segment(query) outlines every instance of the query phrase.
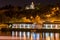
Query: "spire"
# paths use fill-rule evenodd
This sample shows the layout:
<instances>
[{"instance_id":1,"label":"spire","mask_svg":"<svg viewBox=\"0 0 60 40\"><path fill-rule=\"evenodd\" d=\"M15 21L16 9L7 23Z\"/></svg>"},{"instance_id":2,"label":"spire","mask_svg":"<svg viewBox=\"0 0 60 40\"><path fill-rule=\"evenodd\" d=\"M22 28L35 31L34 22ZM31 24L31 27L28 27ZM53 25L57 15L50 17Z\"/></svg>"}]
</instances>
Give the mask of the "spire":
<instances>
[{"instance_id":1,"label":"spire","mask_svg":"<svg viewBox=\"0 0 60 40\"><path fill-rule=\"evenodd\" d=\"M30 6L30 9L35 9L33 1Z\"/></svg>"},{"instance_id":2,"label":"spire","mask_svg":"<svg viewBox=\"0 0 60 40\"><path fill-rule=\"evenodd\" d=\"M31 5L25 7L27 8L24 9L35 9L34 3L32 2L31 1Z\"/></svg>"}]
</instances>

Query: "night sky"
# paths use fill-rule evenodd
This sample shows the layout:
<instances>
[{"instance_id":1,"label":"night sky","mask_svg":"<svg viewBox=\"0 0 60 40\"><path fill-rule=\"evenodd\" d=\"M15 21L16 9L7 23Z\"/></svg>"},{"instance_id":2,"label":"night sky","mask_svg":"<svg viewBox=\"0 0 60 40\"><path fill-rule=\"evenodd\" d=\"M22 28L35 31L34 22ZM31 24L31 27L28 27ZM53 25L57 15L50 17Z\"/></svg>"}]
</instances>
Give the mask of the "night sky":
<instances>
[{"instance_id":1,"label":"night sky","mask_svg":"<svg viewBox=\"0 0 60 40\"><path fill-rule=\"evenodd\" d=\"M60 0L0 0L0 7L11 4L12 5L24 6L25 4L29 4L33 1L36 5L37 4L39 3L43 5L54 4L59 3L60 5Z\"/></svg>"}]
</instances>

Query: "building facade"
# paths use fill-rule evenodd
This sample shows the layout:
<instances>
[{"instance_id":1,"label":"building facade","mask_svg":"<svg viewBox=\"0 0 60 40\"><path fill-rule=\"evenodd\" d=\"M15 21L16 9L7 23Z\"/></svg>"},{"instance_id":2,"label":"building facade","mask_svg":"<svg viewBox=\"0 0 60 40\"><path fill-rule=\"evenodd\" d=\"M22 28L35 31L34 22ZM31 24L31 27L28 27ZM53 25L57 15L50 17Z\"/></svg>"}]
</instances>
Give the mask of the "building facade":
<instances>
[{"instance_id":1,"label":"building facade","mask_svg":"<svg viewBox=\"0 0 60 40\"><path fill-rule=\"evenodd\" d=\"M42 25L41 24L37 24L30 22L20 22L16 23L11 23L9 24L9 28L19 28L30 29L41 29L42 27Z\"/></svg>"},{"instance_id":2,"label":"building facade","mask_svg":"<svg viewBox=\"0 0 60 40\"><path fill-rule=\"evenodd\" d=\"M44 22L43 25L43 29L60 29L60 23L56 22Z\"/></svg>"},{"instance_id":3,"label":"building facade","mask_svg":"<svg viewBox=\"0 0 60 40\"><path fill-rule=\"evenodd\" d=\"M13 28L34 28L35 26L36 25L30 22L19 22L17 23L10 23L9 25L9 29L10 27Z\"/></svg>"}]
</instances>

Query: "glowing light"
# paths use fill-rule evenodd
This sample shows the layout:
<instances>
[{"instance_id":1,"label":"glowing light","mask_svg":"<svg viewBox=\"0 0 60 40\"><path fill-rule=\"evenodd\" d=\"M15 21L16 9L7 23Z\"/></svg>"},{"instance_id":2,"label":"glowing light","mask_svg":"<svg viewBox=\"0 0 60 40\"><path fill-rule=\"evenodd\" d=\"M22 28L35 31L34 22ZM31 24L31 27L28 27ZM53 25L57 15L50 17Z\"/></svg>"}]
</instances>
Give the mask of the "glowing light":
<instances>
[{"instance_id":1,"label":"glowing light","mask_svg":"<svg viewBox=\"0 0 60 40\"><path fill-rule=\"evenodd\" d=\"M46 15L46 17L51 17L50 13L49 15Z\"/></svg>"},{"instance_id":2,"label":"glowing light","mask_svg":"<svg viewBox=\"0 0 60 40\"><path fill-rule=\"evenodd\" d=\"M59 7L57 7L57 10L59 10Z\"/></svg>"},{"instance_id":3,"label":"glowing light","mask_svg":"<svg viewBox=\"0 0 60 40\"><path fill-rule=\"evenodd\" d=\"M29 17L32 19L33 17L34 16Z\"/></svg>"},{"instance_id":4,"label":"glowing light","mask_svg":"<svg viewBox=\"0 0 60 40\"><path fill-rule=\"evenodd\" d=\"M52 10L55 10L55 8L52 8Z\"/></svg>"},{"instance_id":5,"label":"glowing light","mask_svg":"<svg viewBox=\"0 0 60 40\"><path fill-rule=\"evenodd\" d=\"M46 33L46 40L50 40L50 38L49 33Z\"/></svg>"},{"instance_id":6,"label":"glowing light","mask_svg":"<svg viewBox=\"0 0 60 40\"><path fill-rule=\"evenodd\" d=\"M54 11L52 11L52 14L54 14Z\"/></svg>"},{"instance_id":7,"label":"glowing light","mask_svg":"<svg viewBox=\"0 0 60 40\"><path fill-rule=\"evenodd\" d=\"M26 10L30 9L27 5L25 9L28 9Z\"/></svg>"}]
</instances>

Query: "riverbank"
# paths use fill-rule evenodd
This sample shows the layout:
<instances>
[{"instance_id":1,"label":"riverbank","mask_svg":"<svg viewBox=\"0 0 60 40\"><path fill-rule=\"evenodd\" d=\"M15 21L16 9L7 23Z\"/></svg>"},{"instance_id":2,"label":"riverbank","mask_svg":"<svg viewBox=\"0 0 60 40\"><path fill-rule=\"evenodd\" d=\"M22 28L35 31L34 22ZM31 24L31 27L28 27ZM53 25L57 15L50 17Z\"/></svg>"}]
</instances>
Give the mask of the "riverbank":
<instances>
[{"instance_id":1,"label":"riverbank","mask_svg":"<svg viewBox=\"0 0 60 40\"><path fill-rule=\"evenodd\" d=\"M25 31L36 32L60 32L60 29L24 29L16 28L18 29L14 28L2 28L1 31L23 31L27 32Z\"/></svg>"}]
</instances>

